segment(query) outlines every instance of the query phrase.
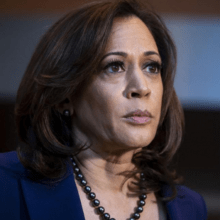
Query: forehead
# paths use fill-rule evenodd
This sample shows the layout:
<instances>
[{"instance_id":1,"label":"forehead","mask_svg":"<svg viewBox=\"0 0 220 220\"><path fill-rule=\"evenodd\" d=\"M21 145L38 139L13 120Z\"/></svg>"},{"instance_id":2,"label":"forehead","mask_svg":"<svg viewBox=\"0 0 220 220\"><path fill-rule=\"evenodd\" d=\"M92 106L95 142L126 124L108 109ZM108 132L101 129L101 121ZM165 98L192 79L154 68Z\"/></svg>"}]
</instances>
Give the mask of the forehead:
<instances>
[{"instance_id":1,"label":"forehead","mask_svg":"<svg viewBox=\"0 0 220 220\"><path fill-rule=\"evenodd\" d=\"M139 49L141 49L141 47L144 52L147 50L153 50L157 52L158 52L157 46L155 41L151 33L148 28L142 20L135 16L131 16L133 17L123 18L116 18L113 23L112 29L109 37L106 49L107 51L112 50L120 50L118 49L128 50L135 49L135 47L139 47Z\"/></svg>"}]
</instances>

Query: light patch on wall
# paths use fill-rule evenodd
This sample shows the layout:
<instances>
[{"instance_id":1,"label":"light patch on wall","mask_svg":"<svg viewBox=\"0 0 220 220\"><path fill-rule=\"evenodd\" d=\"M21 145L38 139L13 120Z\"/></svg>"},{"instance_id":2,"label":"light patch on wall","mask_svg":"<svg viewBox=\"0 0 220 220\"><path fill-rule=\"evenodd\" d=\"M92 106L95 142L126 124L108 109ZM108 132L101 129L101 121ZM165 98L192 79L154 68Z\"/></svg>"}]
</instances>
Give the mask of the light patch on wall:
<instances>
[{"instance_id":1,"label":"light patch on wall","mask_svg":"<svg viewBox=\"0 0 220 220\"><path fill-rule=\"evenodd\" d=\"M175 82L175 88L179 97L185 108L220 109L220 18L207 18L185 17L180 17L164 16L167 25L172 34L177 46L178 57L177 74Z\"/></svg>"},{"instance_id":2,"label":"light patch on wall","mask_svg":"<svg viewBox=\"0 0 220 220\"><path fill-rule=\"evenodd\" d=\"M184 16L176 16L164 14L163 17L172 35L177 47L178 57L177 74L175 82L175 87L178 95L185 108L220 109L220 22L220 18L203 18ZM36 15L33 17L27 17L22 18L16 17L0 17L0 49L0 68L1 72L0 77L0 99L5 98L14 99L21 79L24 73L35 47L41 36L51 25L55 21L61 16L59 15L56 16L52 15Z\"/></svg>"}]
</instances>

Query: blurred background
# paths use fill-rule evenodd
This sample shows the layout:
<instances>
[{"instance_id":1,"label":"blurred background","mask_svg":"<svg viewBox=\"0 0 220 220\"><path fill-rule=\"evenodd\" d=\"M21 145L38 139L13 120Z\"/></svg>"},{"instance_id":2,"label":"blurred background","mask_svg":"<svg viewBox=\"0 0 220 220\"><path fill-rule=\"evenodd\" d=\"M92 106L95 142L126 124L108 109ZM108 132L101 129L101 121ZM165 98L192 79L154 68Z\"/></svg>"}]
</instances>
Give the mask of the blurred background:
<instances>
[{"instance_id":1,"label":"blurred background","mask_svg":"<svg viewBox=\"0 0 220 220\"><path fill-rule=\"evenodd\" d=\"M182 1L168 0L148 0L153 7L164 19L176 44L178 53L178 58L177 75L175 83L175 87L184 109L185 114L186 128L182 145L175 159L179 173L184 177L186 185L202 194L207 204L209 216L209 220L220 220L220 118L220 0L186 0ZM16 94L19 84L29 61L36 45L40 38L54 22L71 9L85 2L90 2L90 0L34 0L30 1L22 0L1 0L0 5L0 152L15 150L18 141L15 129L14 118L13 112Z\"/></svg>"}]
</instances>

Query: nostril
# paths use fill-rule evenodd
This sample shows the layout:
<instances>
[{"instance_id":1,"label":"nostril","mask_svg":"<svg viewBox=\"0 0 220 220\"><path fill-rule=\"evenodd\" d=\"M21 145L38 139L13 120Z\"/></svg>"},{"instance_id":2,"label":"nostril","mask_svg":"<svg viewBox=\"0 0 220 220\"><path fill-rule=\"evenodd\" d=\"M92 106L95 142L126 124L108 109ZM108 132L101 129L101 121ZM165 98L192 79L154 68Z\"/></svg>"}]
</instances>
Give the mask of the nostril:
<instances>
[{"instance_id":1,"label":"nostril","mask_svg":"<svg viewBox=\"0 0 220 220\"><path fill-rule=\"evenodd\" d=\"M139 94L137 93L132 93L131 96L134 97L139 97Z\"/></svg>"}]
</instances>

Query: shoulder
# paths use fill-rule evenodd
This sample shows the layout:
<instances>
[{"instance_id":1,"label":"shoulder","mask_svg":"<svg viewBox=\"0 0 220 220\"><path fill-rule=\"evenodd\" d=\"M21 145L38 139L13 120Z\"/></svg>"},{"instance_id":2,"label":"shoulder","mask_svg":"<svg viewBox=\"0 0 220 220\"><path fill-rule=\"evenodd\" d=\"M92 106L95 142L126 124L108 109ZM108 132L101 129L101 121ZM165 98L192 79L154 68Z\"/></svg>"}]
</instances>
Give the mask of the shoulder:
<instances>
[{"instance_id":1,"label":"shoulder","mask_svg":"<svg viewBox=\"0 0 220 220\"><path fill-rule=\"evenodd\" d=\"M17 152L15 151L9 151L11 152L1 153L0 154L0 166L6 166L10 164L11 163L18 162Z\"/></svg>"},{"instance_id":2,"label":"shoulder","mask_svg":"<svg viewBox=\"0 0 220 220\"><path fill-rule=\"evenodd\" d=\"M12 152L0 153L0 170L5 172L12 173L17 173L21 174L26 170L20 162L18 158L17 153L16 151L10 151Z\"/></svg>"},{"instance_id":3,"label":"shoulder","mask_svg":"<svg viewBox=\"0 0 220 220\"><path fill-rule=\"evenodd\" d=\"M18 159L16 151L13 151L5 153L0 153L0 177L1 175L0 181L0 185L1 189L7 189L13 185L13 186L17 185L17 181L23 176L25 175L25 169Z\"/></svg>"},{"instance_id":4,"label":"shoulder","mask_svg":"<svg viewBox=\"0 0 220 220\"><path fill-rule=\"evenodd\" d=\"M185 186L181 185L177 185L176 187L177 191L177 195L173 200L169 201L166 205L169 211L176 214L181 215L179 214L186 216L190 215L190 218L185 218L188 219L199 219L203 220L207 219L207 210L205 202L203 198L200 194L189 188ZM170 188L165 186L163 189L163 195L166 197L171 195L171 191Z\"/></svg>"},{"instance_id":5,"label":"shoulder","mask_svg":"<svg viewBox=\"0 0 220 220\"><path fill-rule=\"evenodd\" d=\"M199 202L204 202L204 200L202 196L200 194L193 190L183 185L176 185L177 195L174 199L175 201L178 198L187 199L193 202L199 201L197 202L201 203ZM166 185L162 187L162 194L164 198L168 197L172 195L172 191L170 187ZM173 201L172 199L171 201Z\"/></svg>"},{"instance_id":6,"label":"shoulder","mask_svg":"<svg viewBox=\"0 0 220 220\"><path fill-rule=\"evenodd\" d=\"M189 188L185 186L179 185L178 187L177 185L178 195L181 196L185 197L185 203L186 201L193 207L194 207L195 212L197 217L200 219L207 219L207 208L204 199L200 194Z\"/></svg>"},{"instance_id":7,"label":"shoulder","mask_svg":"<svg viewBox=\"0 0 220 220\"><path fill-rule=\"evenodd\" d=\"M17 154L14 150L13 152L1 153L0 154L0 177L1 175L0 182L0 216L8 216L5 218L10 219L19 219L19 210L21 206L20 197L20 188L19 179L24 175L25 171L24 167L22 165L19 161L17 155Z\"/></svg>"},{"instance_id":8,"label":"shoulder","mask_svg":"<svg viewBox=\"0 0 220 220\"><path fill-rule=\"evenodd\" d=\"M205 210L206 212L206 206L205 202L203 198L200 194L193 190L187 187L182 185L178 185L177 188L177 192L178 192L177 196L180 196L184 197L189 201L195 205L198 209Z\"/></svg>"},{"instance_id":9,"label":"shoulder","mask_svg":"<svg viewBox=\"0 0 220 220\"><path fill-rule=\"evenodd\" d=\"M177 185L176 187L177 191L177 196L181 196L189 198L195 200L199 200L200 202L201 198L203 200L201 195L195 191L185 186L181 185Z\"/></svg>"}]
</instances>

